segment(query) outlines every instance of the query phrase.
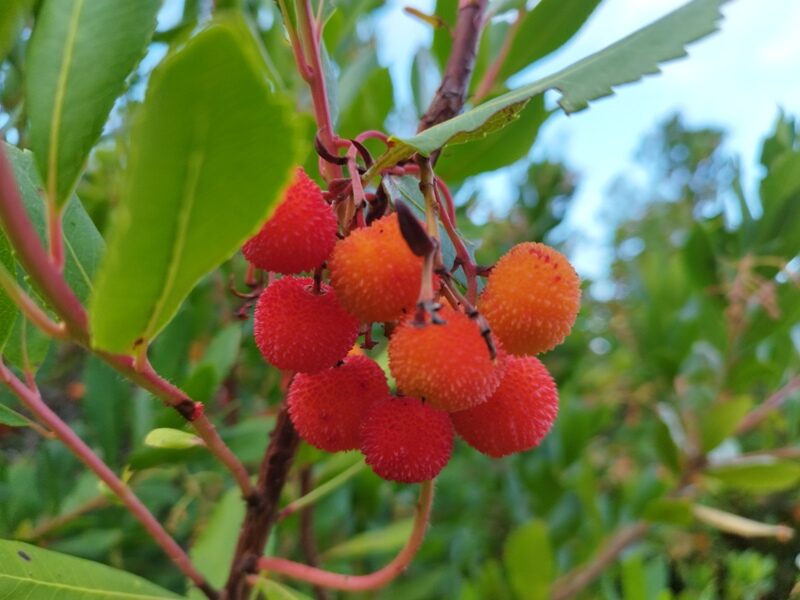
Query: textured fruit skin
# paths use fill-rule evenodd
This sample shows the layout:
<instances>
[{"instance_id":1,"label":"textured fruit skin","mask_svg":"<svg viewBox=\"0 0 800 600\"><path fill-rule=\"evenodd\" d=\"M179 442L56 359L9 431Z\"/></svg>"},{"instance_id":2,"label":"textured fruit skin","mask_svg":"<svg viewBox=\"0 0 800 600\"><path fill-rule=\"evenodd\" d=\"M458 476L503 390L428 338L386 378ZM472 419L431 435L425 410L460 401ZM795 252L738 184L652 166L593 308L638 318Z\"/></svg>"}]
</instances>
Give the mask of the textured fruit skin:
<instances>
[{"instance_id":1,"label":"textured fruit skin","mask_svg":"<svg viewBox=\"0 0 800 600\"><path fill-rule=\"evenodd\" d=\"M453 446L453 426L448 415L415 398L405 397L392 397L372 404L361 426L361 451L365 456L366 462L379 477L387 480L408 483L427 481L437 476L450 460Z\"/></svg>"},{"instance_id":2,"label":"textured fruit skin","mask_svg":"<svg viewBox=\"0 0 800 600\"><path fill-rule=\"evenodd\" d=\"M486 286L478 301L478 308L488 320L494 333L500 340L507 351L517 355L532 355L550 350L562 342L569 333L575 321L580 305L580 281L574 269L565 257L555 250L541 243L526 242L515 246L497 262L489 275Z\"/></svg>"},{"instance_id":3,"label":"textured fruit skin","mask_svg":"<svg viewBox=\"0 0 800 600\"><path fill-rule=\"evenodd\" d=\"M261 295L256 306L254 316L254 337L257 345L265 359L278 368L292 371L312 373L331 367L347 355L357 338L360 324L340 306L332 287L322 283L320 295L313 292L313 279L285 277L269 285Z\"/></svg>"},{"instance_id":4,"label":"textured fruit skin","mask_svg":"<svg viewBox=\"0 0 800 600\"><path fill-rule=\"evenodd\" d=\"M365 356L353 355L347 357L341 365L312 374L298 373L293 379L287 397L289 415L295 428L302 439L321 450L336 452L358 449L360 445L359 433L361 424L368 409L374 402L386 399L390 394L384 373L375 361Z\"/></svg>"},{"instance_id":5,"label":"textured fruit skin","mask_svg":"<svg viewBox=\"0 0 800 600\"><path fill-rule=\"evenodd\" d=\"M389 342L388 351L390 369L400 390L409 395L421 398L435 407L447 411L463 410L484 402L498 385L500 374L476 323L467 316L448 307L443 307L439 314L447 323L443 325L427 324L423 326L415 325L412 320L407 320L396 329Z\"/></svg>"},{"instance_id":6,"label":"textured fruit skin","mask_svg":"<svg viewBox=\"0 0 800 600\"><path fill-rule=\"evenodd\" d=\"M530 449L538 445L550 430L558 412L558 392L554 381L544 365L535 357L523 357L507 356L502 365L503 375L499 386L489 400L476 407L450 415L457 432L467 443L480 452L496 458Z\"/></svg>"},{"instance_id":7,"label":"textured fruit skin","mask_svg":"<svg viewBox=\"0 0 800 600\"><path fill-rule=\"evenodd\" d=\"M313 270L321 266L329 256L337 240L337 222L334 214L323 198L321 189L305 172L302 168L298 168L293 182L286 190L284 198L259 232L244 244L242 251L246 259L259 269L285 274L290 274Z\"/></svg>"},{"instance_id":8,"label":"textured fruit skin","mask_svg":"<svg viewBox=\"0 0 800 600\"><path fill-rule=\"evenodd\" d=\"M329 262L331 282L345 309L364 322L385 322L397 320L413 311L419 294L423 259L414 255L408 247L400 232L397 215L393 213L377 220L368 227L355 230L346 238L337 243Z\"/></svg>"}]
</instances>

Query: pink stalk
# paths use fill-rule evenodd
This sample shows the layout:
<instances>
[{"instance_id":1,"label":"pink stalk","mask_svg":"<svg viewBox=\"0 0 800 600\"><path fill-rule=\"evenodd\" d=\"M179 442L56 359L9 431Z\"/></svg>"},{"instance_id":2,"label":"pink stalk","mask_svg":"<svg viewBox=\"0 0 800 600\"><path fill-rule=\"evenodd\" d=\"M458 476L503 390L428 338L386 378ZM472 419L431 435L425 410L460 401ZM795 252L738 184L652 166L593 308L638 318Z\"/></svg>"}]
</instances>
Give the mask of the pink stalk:
<instances>
[{"instance_id":1,"label":"pink stalk","mask_svg":"<svg viewBox=\"0 0 800 600\"><path fill-rule=\"evenodd\" d=\"M200 589L210 598L216 598L216 593L196 569L185 552L166 531L148 509L128 487L75 433L71 428L46 405L37 389L28 387L13 374L4 364L0 361L0 378L37 418L45 426L93 472L99 477L143 526L178 568Z\"/></svg>"},{"instance_id":2,"label":"pink stalk","mask_svg":"<svg viewBox=\"0 0 800 600\"><path fill-rule=\"evenodd\" d=\"M450 238L455 248L456 253L467 280L467 298L470 303L474 305L477 300L478 289L477 284L477 266L472 260L464 243L455 228L454 221L451 217L452 198L448 189L442 180L436 177L436 188L448 201L447 207L443 207L440 211L441 221L449 238ZM441 205L441 200L437 192L437 197Z\"/></svg>"},{"instance_id":3,"label":"pink stalk","mask_svg":"<svg viewBox=\"0 0 800 600\"><path fill-rule=\"evenodd\" d=\"M305 49L305 57L303 61L310 67L310 76L307 80L310 88L318 130L319 139L323 147L330 153L335 155L337 145L331 118L328 94L326 86L320 48L321 40L321 26L315 22L310 0L298 0L297 5L297 13ZM342 177L340 166L321 160L321 172L327 181ZM287 20L289 15L284 15Z\"/></svg>"},{"instance_id":4,"label":"pink stalk","mask_svg":"<svg viewBox=\"0 0 800 600\"><path fill-rule=\"evenodd\" d=\"M18 306L25 317L48 336L58 339L67 339L68 335L65 327L63 323L57 323L51 319L49 315L43 310L39 306L21 287L14 276L6 269L5 265L0 264L0 286L14 303Z\"/></svg>"},{"instance_id":5,"label":"pink stalk","mask_svg":"<svg viewBox=\"0 0 800 600\"><path fill-rule=\"evenodd\" d=\"M501 47L496 57L484 74L476 89L472 102L476 104L480 103L491 91L495 84L504 63L509 53L514 40L519 30L521 24L527 13L526 9L522 8L518 13L517 17L504 39Z\"/></svg>"},{"instance_id":6,"label":"pink stalk","mask_svg":"<svg viewBox=\"0 0 800 600\"><path fill-rule=\"evenodd\" d=\"M380 131L376 130L368 130L363 132L356 136L355 140L361 143L367 139L377 139L388 145L389 141L388 136L384 133Z\"/></svg>"},{"instance_id":7,"label":"pink stalk","mask_svg":"<svg viewBox=\"0 0 800 600\"><path fill-rule=\"evenodd\" d=\"M87 318L85 310L62 276L60 269L52 263L39 238L38 234L32 224L26 211L15 180L12 168L4 151L0 148L0 218L5 232L20 261L36 287L42 294L56 313L63 319L70 334L75 340L84 343L88 343Z\"/></svg>"},{"instance_id":8,"label":"pink stalk","mask_svg":"<svg viewBox=\"0 0 800 600\"><path fill-rule=\"evenodd\" d=\"M57 269L59 273L63 273L65 262L62 217L62 212L50 202L48 205L47 215L48 227L48 240L50 251L50 256L53 266Z\"/></svg>"},{"instance_id":9,"label":"pink stalk","mask_svg":"<svg viewBox=\"0 0 800 600\"><path fill-rule=\"evenodd\" d=\"M333 573L317 568L276 557L261 557L258 562L258 568L262 571L279 574L315 585L328 588L350 591L360 591L378 589L390 583L405 570L413 559L422 544L429 519L433 500L433 480L422 483L412 532L404 547L392 561L379 570L367 575L349 575Z\"/></svg>"}]
</instances>

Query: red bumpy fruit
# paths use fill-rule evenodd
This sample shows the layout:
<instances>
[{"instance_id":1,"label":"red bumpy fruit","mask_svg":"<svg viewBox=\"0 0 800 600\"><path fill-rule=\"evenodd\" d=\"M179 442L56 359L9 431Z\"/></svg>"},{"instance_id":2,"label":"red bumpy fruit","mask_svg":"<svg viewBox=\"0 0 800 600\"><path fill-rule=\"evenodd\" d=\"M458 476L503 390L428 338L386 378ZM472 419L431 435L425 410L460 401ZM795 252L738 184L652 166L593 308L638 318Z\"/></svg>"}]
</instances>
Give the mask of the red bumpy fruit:
<instances>
[{"instance_id":1,"label":"red bumpy fruit","mask_svg":"<svg viewBox=\"0 0 800 600\"><path fill-rule=\"evenodd\" d=\"M301 439L322 450L334 452L358 449L360 445L359 432L361 423L368 409L374 402L388 398L390 394L384 373L376 362L364 355L353 355L347 357L341 365L312 374L297 373L292 382L287 397L289 415Z\"/></svg>"},{"instance_id":2,"label":"red bumpy fruit","mask_svg":"<svg viewBox=\"0 0 800 600\"><path fill-rule=\"evenodd\" d=\"M580 282L577 274L566 258L555 250L541 243L526 242L515 246L497 262L490 274L485 288L478 301L478 308L488 320L494 333L500 340L507 351L515 355L536 354L550 350L562 342L569 333L575 321L580 305Z\"/></svg>"},{"instance_id":3,"label":"red bumpy fruit","mask_svg":"<svg viewBox=\"0 0 800 600\"><path fill-rule=\"evenodd\" d=\"M450 460L453 446L453 426L447 413L437 410L415 398L405 397L392 397L375 403L371 406L361 426L361 450L368 464L378 476L386 480L409 483L427 481L437 476Z\"/></svg>"},{"instance_id":4,"label":"red bumpy fruit","mask_svg":"<svg viewBox=\"0 0 800 600\"><path fill-rule=\"evenodd\" d=\"M393 213L374 222L368 227L355 230L345 239L338 242L329 261L331 281L343 306L352 314L364 322L386 322L396 320L413 311L419 292L422 270L422 258L414 255L403 238L399 227L397 215Z\"/></svg>"},{"instance_id":5,"label":"red bumpy fruit","mask_svg":"<svg viewBox=\"0 0 800 600\"><path fill-rule=\"evenodd\" d=\"M403 393L422 398L433 406L446 411L464 410L485 401L498 385L500 374L476 323L467 316L448 307L444 307L438 314L447 323L440 325L434 324L416 325L412 318L400 325L390 339L388 349L390 368L398 387Z\"/></svg>"},{"instance_id":6,"label":"red bumpy fruit","mask_svg":"<svg viewBox=\"0 0 800 600\"><path fill-rule=\"evenodd\" d=\"M536 357L521 357L507 356L501 366L503 373L499 387L486 402L473 408L450 415L458 434L470 445L482 453L496 458L536 447L550 430L558 413L558 393L555 383L544 365Z\"/></svg>"},{"instance_id":7,"label":"red bumpy fruit","mask_svg":"<svg viewBox=\"0 0 800 600\"><path fill-rule=\"evenodd\" d=\"M254 335L256 343L265 359L280 369L310 373L319 371L333 366L346 355L358 337L359 323L340 306L332 287L321 283L319 294L315 292L313 279L286 277L278 280L269 285L260 296L254 312Z\"/></svg>"},{"instance_id":8,"label":"red bumpy fruit","mask_svg":"<svg viewBox=\"0 0 800 600\"><path fill-rule=\"evenodd\" d=\"M316 269L324 263L332 251L337 239L337 222L334 214L323 198L321 188L299 167L293 181L286 191L284 198L259 232L244 245L242 251L246 259L257 268L284 274L289 274Z\"/></svg>"},{"instance_id":9,"label":"red bumpy fruit","mask_svg":"<svg viewBox=\"0 0 800 600\"><path fill-rule=\"evenodd\" d=\"M477 324L469 316L445 306L438 314L447 323L443 325L427 324L418 326L411 318L400 325L389 340L389 366L400 390L404 393L422 398L437 408L447 411L463 410L484 402L495 389L500 379L500 374Z\"/></svg>"}]
</instances>

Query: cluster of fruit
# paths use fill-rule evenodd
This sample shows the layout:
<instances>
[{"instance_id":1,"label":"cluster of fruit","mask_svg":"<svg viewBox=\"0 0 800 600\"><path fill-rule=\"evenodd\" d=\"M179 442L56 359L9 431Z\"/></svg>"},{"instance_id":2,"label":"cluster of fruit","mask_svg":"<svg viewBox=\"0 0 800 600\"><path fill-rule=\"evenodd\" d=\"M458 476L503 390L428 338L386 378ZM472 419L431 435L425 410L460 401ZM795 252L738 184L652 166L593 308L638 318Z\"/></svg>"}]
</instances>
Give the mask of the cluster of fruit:
<instances>
[{"instance_id":1,"label":"cluster of fruit","mask_svg":"<svg viewBox=\"0 0 800 600\"><path fill-rule=\"evenodd\" d=\"M416 310L424 261L412 252L404 238L395 211L338 239L337 219L319 187L300 169L282 201L260 232L245 244L242 251L253 267L285 276L271 282L258 298L254 318L254 337L262 355L274 366L294 373L287 398L290 417L301 438L317 448L331 452L359 449L374 472L388 481L417 482L434 478L450 460L455 433L479 451L496 458L537 446L550 429L557 414L558 396L554 381L542 363L533 355L552 349L568 335L580 307L580 279L563 255L540 243L526 243L515 246L494 265L476 306L491 326L491 335L479 326L474 312L457 303L437 310L435 319L420 319ZM382 368L354 345L362 331L376 321L387 324L389 367L398 389L393 397ZM322 267L326 265L330 283L322 281ZM294 275L314 270L315 278Z\"/></svg>"}]
</instances>

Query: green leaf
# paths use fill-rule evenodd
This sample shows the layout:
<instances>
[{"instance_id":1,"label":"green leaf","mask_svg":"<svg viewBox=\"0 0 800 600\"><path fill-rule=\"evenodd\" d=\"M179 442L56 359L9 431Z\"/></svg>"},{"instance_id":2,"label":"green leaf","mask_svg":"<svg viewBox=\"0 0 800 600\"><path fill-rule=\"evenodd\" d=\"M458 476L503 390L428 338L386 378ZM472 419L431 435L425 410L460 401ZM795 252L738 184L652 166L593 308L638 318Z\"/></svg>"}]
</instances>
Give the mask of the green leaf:
<instances>
[{"instance_id":1,"label":"green leaf","mask_svg":"<svg viewBox=\"0 0 800 600\"><path fill-rule=\"evenodd\" d=\"M555 564L548 535L547 525L542 520L534 520L511 532L504 545L504 562L511 586L515 593L515 597L521 600L546 600L549 596L551 583L555 574ZM531 564L535 560L535 567Z\"/></svg>"},{"instance_id":2,"label":"green leaf","mask_svg":"<svg viewBox=\"0 0 800 600\"><path fill-rule=\"evenodd\" d=\"M96 357L90 356L87 360L82 379L86 387L85 394L81 402L82 410L87 429L100 448L105 462L118 466L122 448L128 446L128 426L130 422L133 391L131 385L115 371Z\"/></svg>"},{"instance_id":3,"label":"green leaf","mask_svg":"<svg viewBox=\"0 0 800 600\"><path fill-rule=\"evenodd\" d=\"M503 63L498 79L502 81L521 70L558 49L573 37L589 18L601 0L542 0L524 18L512 43L506 59Z\"/></svg>"},{"instance_id":4,"label":"green leaf","mask_svg":"<svg viewBox=\"0 0 800 600\"><path fill-rule=\"evenodd\" d=\"M374 173L412 155L416 151L428 155L449 143L461 143L482 138L514 121L530 99L550 89L561 91L560 105L565 112L570 114L587 108L589 102L612 94L614 87L639 80L645 75L659 73L659 64L687 55L684 46L716 31L718 22L721 18L720 6L728 0L694 0L646 27L560 71L538 81L502 95L469 111L428 129L410 138L398 139L393 147L382 156L371 170Z\"/></svg>"},{"instance_id":5,"label":"green leaf","mask_svg":"<svg viewBox=\"0 0 800 600\"><path fill-rule=\"evenodd\" d=\"M109 351L130 352L140 343L149 343L172 318L189 292L202 277L230 257L270 214L289 179L299 151L292 109L272 91L264 76L264 62L259 62L239 23L216 22L192 39L179 51L168 57L152 75L146 100L132 134L132 147L122 201L112 230L107 257L98 277L90 318L94 345Z\"/></svg>"},{"instance_id":6,"label":"green leaf","mask_svg":"<svg viewBox=\"0 0 800 600\"><path fill-rule=\"evenodd\" d=\"M271 600L311 600L310 597L275 581L261 578L255 588L264 593L265 597Z\"/></svg>"},{"instance_id":7,"label":"green leaf","mask_svg":"<svg viewBox=\"0 0 800 600\"><path fill-rule=\"evenodd\" d=\"M393 105L393 91L392 82L388 69L379 67L374 48L367 48L360 58L352 63L343 73L338 86L340 111L337 129L344 137L354 137L363 131L369 129L383 129L385 120Z\"/></svg>"},{"instance_id":8,"label":"green leaf","mask_svg":"<svg viewBox=\"0 0 800 600\"><path fill-rule=\"evenodd\" d=\"M788 152L775 158L767 175L763 180L760 187L761 197L764 213L756 225L757 249L760 254L773 254L789 258L797 252L796 240L800 234L800 152Z\"/></svg>"},{"instance_id":9,"label":"green leaf","mask_svg":"<svg viewBox=\"0 0 800 600\"><path fill-rule=\"evenodd\" d=\"M207 347L201 360L195 366L189 379L194 379L201 373L208 373L210 379L207 383L210 393L214 392L228 375L236 362L242 337L242 328L241 323L233 323L224 327L217 332ZM200 375L201 379L206 376Z\"/></svg>"},{"instance_id":10,"label":"green leaf","mask_svg":"<svg viewBox=\"0 0 800 600\"><path fill-rule=\"evenodd\" d=\"M156 26L156 15L161 4L160 0L104 0L100 2L89 0L46 0L39 11L29 49L27 81L27 108L30 119L30 141L51 202L60 207L69 199L91 148L98 139L116 98L122 92L126 78L143 54Z\"/></svg>"},{"instance_id":11,"label":"green leaf","mask_svg":"<svg viewBox=\"0 0 800 600\"><path fill-rule=\"evenodd\" d=\"M660 497L650 502L643 512L643 517L649 521L657 523L663 523L684 526L689 524L693 521L692 506L691 502L687 499L683 498L676 498Z\"/></svg>"},{"instance_id":12,"label":"green leaf","mask_svg":"<svg viewBox=\"0 0 800 600\"><path fill-rule=\"evenodd\" d=\"M135 575L94 562L38 548L34 546L16 541L0 540L0 598L57 598L61 600L85 600L89 598L102 598L106 600L148 600L180 597Z\"/></svg>"},{"instance_id":13,"label":"green leaf","mask_svg":"<svg viewBox=\"0 0 800 600\"><path fill-rule=\"evenodd\" d=\"M0 288L0 348L3 348L10 334L15 320L19 311L16 305L4 291ZM10 245L3 231L0 229L0 268L4 268L10 274L12 278L16 278L16 265Z\"/></svg>"},{"instance_id":14,"label":"green leaf","mask_svg":"<svg viewBox=\"0 0 800 600\"><path fill-rule=\"evenodd\" d=\"M625 559L622 563L622 582L623 596L624 600L645 600L647 597L647 583L645 570L642 555L637 553Z\"/></svg>"},{"instance_id":15,"label":"green leaf","mask_svg":"<svg viewBox=\"0 0 800 600\"><path fill-rule=\"evenodd\" d=\"M31 0L4 0L3 4L3 8L0 12L0 63L4 60L8 53L14 46L20 31L24 24L24 20L32 2Z\"/></svg>"},{"instance_id":16,"label":"green leaf","mask_svg":"<svg viewBox=\"0 0 800 600\"><path fill-rule=\"evenodd\" d=\"M538 134L539 128L552 113L545 109L543 96L534 97L521 112L517 123L512 127L506 127L494 135L485 137L470 144L456 144L445 147L436 165L436 174L450 184L464 180L468 177L505 167L525 157L531 149Z\"/></svg>"},{"instance_id":17,"label":"green leaf","mask_svg":"<svg viewBox=\"0 0 800 600\"><path fill-rule=\"evenodd\" d=\"M11 427L27 427L31 425L31 421L23 415L9 408L2 404L0 404L0 424Z\"/></svg>"},{"instance_id":18,"label":"green leaf","mask_svg":"<svg viewBox=\"0 0 800 600\"><path fill-rule=\"evenodd\" d=\"M65 253L65 277L71 288L82 302L86 302L92 292L93 278L104 251L104 242L96 227L76 196L73 195L66 207L63 217L63 226ZM42 185L37 173L32 153L3 142L3 148L11 163L28 214L43 243L46 241L46 224L45 205L41 196Z\"/></svg>"},{"instance_id":19,"label":"green leaf","mask_svg":"<svg viewBox=\"0 0 800 600\"><path fill-rule=\"evenodd\" d=\"M796 485L800 479L800 464L787 460L779 460L768 457L758 462L751 462L725 466L713 467L705 471L705 475L719 481L729 487L755 493L763 493L774 492L787 489Z\"/></svg>"},{"instance_id":20,"label":"green leaf","mask_svg":"<svg viewBox=\"0 0 800 600\"><path fill-rule=\"evenodd\" d=\"M211 585L218 587L225 583L236 545L239 528L245 516L245 507L239 488L232 488L218 501L207 522L202 525L199 536L190 551L190 557L195 565L206 577ZM196 597L201 598L205 597L197 591Z\"/></svg>"},{"instance_id":21,"label":"green leaf","mask_svg":"<svg viewBox=\"0 0 800 600\"><path fill-rule=\"evenodd\" d=\"M165 449L182 450L205 445L202 439L190 433L175 429L169 428L158 428L149 432L144 439L144 444L149 447Z\"/></svg>"},{"instance_id":22,"label":"green leaf","mask_svg":"<svg viewBox=\"0 0 800 600\"><path fill-rule=\"evenodd\" d=\"M733 433L741 420L751 408L752 402L749 396L740 396L714 405L709 412L713 417L700 420L700 436L703 453L707 453L715 448Z\"/></svg>"},{"instance_id":23,"label":"green leaf","mask_svg":"<svg viewBox=\"0 0 800 600\"><path fill-rule=\"evenodd\" d=\"M397 551L405 545L411 533L413 526L413 518L408 518L391 524L383 528L371 530L353 537L346 541L331 548L324 552L322 557L326 560L334 558L357 558L377 554L383 554Z\"/></svg>"}]
</instances>

